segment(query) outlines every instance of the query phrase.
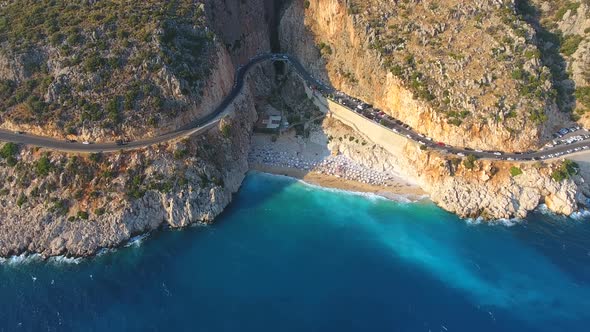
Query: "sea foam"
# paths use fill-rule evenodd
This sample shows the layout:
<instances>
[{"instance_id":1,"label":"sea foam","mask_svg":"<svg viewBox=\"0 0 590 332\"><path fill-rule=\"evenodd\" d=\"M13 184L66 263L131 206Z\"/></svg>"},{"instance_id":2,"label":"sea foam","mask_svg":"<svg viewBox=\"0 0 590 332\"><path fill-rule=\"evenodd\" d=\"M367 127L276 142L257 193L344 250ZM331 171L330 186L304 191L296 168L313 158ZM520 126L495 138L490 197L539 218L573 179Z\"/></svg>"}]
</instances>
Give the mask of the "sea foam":
<instances>
[{"instance_id":1,"label":"sea foam","mask_svg":"<svg viewBox=\"0 0 590 332\"><path fill-rule=\"evenodd\" d=\"M28 264L43 261L43 257L41 255L37 254L30 254L22 253L24 254L9 257L7 258L0 258L0 264L10 266L14 266Z\"/></svg>"},{"instance_id":2,"label":"sea foam","mask_svg":"<svg viewBox=\"0 0 590 332\"><path fill-rule=\"evenodd\" d=\"M131 238L125 245L125 247L137 247L141 246L141 245L148 236L149 238L150 233L145 233Z\"/></svg>"}]
</instances>

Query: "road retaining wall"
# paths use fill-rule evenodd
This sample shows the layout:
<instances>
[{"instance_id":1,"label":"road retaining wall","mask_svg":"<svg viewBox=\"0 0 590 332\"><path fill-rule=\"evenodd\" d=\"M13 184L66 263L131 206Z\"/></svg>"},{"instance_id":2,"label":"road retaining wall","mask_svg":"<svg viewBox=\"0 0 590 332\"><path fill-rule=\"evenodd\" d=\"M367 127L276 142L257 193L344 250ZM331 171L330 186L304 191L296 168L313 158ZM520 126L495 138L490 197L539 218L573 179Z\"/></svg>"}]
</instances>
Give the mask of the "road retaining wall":
<instances>
[{"instance_id":1,"label":"road retaining wall","mask_svg":"<svg viewBox=\"0 0 590 332\"><path fill-rule=\"evenodd\" d=\"M356 131L363 135L371 141L379 145L394 155L399 155L403 153L403 148L409 141L407 138L395 133L389 129L375 122L370 120L347 108L325 97L316 91L314 91L306 86L306 92L309 98L311 98L315 105L319 107L321 111L351 127Z\"/></svg>"}]
</instances>

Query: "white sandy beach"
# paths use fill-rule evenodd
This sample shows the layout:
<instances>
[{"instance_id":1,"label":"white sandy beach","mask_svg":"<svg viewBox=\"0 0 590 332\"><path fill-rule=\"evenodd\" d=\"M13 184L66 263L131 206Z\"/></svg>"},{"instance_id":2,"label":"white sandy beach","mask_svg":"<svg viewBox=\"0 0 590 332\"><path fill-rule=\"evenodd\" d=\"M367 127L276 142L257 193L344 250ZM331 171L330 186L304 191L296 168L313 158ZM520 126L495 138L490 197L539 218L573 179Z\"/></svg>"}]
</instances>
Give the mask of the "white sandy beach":
<instances>
[{"instance_id":1,"label":"white sandy beach","mask_svg":"<svg viewBox=\"0 0 590 332\"><path fill-rule=\"evenodd\" d=\"M322 132L315 130L307 140L297 136L293 133L287 133L279 137L273 142L270 135L258 134L254 135L249 160L251 169L263 172L288 176L303 180L308 183L324 187L360 192L368 192L380 195L387 198L396 199L401 195L411 199L418 199L425 196L425 192L420 188L411 184L392 173L381 172L369 169L342 155L332 155L327 146L327 140Z\"/></svg>"}]
</instances>

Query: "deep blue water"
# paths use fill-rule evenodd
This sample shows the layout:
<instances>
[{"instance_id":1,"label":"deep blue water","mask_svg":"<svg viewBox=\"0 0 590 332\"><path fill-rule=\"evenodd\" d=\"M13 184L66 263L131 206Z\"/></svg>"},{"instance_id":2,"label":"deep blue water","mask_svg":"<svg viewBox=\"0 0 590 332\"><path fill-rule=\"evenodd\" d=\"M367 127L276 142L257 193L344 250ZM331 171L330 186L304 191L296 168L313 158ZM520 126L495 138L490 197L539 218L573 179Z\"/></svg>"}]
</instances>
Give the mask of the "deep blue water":
<instances>
[{"instance_id":1,"label":"deep blue water","mask_svg":"<svg viewBox=\"0 0 590 332\"><path fill-rule=\"evenodd\" d=\"M590 323L590 222L535 213L528 220L513 227L469 224L427 202L401 203L314 188L290 179L251 173L231 206L213 226L155 233L138 246L124 248L76 264L33 260L17 263L14 259L0 263L0 331L426 331L588 331Z\"/></svg>"}]
</instances>

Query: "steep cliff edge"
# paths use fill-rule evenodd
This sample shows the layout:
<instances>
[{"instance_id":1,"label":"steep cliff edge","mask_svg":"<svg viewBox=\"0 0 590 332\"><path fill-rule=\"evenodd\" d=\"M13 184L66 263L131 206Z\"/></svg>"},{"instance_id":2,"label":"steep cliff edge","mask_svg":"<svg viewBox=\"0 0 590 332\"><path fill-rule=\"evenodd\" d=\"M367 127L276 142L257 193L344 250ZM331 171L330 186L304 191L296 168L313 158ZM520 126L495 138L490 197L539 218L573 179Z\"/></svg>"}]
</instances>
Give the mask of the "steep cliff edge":
<instances>
[{"instance_id":1,"label":"steep cliff edge","mask_svg":"<svg viewBox=\"0 0 590 332\"><path fill-rule=\"evenodd\" d=\"M165 225L171 227L183 227L196 222L211 222L229 203L233 194L238 190L248 169L247 157L252 126L256 118L252 94L248 90L234 103L232 116L224 119L217 128L213 128L206 134L130 153L81 156L45 152L32 148L3 148L3 159L0 163L0 177L5 180L0 193L0 211L4 217L0 221L0 256L16 255L23 252L38 253L48 256L62 254L80 256L90 255L100 248L117 246L134 235L150 231Z\"/></svg>"},{"instance_id":2,"label":"steep cliff edge","mask_svg":"<svg viewBox=\"0 0 590 332\"><path fill-rule=\"evenodd\" d=\"M432 1L406 2L315 0L311 1L293 1L281 21L281 46L287 51L296 55L310 69L323 74L324 79L339 89L375 105L410 125L417 131L449 144L474 148L513 150L526 150L536 147L544 137L570 117L557 110L550 72L539 59L540 52L534 42L536 37L534 29L521 19L513 3L493 1Z\"/></svg>"}]
</instances>

